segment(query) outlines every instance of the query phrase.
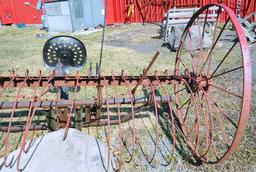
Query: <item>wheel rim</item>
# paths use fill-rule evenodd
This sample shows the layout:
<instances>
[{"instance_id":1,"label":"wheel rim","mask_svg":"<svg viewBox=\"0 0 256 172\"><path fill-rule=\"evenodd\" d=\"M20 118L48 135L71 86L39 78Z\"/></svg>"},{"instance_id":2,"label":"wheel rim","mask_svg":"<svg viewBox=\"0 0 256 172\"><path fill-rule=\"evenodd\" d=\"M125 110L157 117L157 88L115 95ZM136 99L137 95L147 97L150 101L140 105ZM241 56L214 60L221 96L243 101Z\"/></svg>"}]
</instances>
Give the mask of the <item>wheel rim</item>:
<instances>
[{"instance_id":1,"label":"wheel rim","mask_svg":"<svg viewBox=\"0 0 256 172\"><path fill-rule=\"evenodd\" d=\"M223 5L213 4L209 4L198 10L188 23L181 39L181 43L177 52L174 75L182 81L183 85L174 85L176 108L176 114L180 124L180 128L190 152L190 156L209 163L216 163L227 159L234 151L240 142L248 120L250 108L251 88L251 67L250 56L246 37L240 24L232 10ZM207 34L207 21L213 18L208 17L213 13L212 8L217 8L217 13L215 21L216 26L211 36ZM230 33L229 26L231 26L235 29L234 42L224 42L223 39ZM212 41L207 48L207 36L212 37ZM197 30L199 39L199 43L195 41L196 37L195 30ZM222 23L219 21L228 19ZM218 28L221 24L222 28Z\"/></svg>"}]
</instances>

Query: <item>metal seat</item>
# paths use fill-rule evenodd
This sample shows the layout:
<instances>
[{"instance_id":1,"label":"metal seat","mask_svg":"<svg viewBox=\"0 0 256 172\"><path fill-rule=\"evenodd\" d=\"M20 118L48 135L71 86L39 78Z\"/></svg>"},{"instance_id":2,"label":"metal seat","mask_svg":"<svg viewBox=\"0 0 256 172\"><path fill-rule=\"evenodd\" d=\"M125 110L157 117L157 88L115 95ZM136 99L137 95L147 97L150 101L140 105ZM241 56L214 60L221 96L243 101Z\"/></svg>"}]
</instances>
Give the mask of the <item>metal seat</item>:
<instances>
[{"instance_id":1,"label":"metal seat","mask_svg":"<svg viewBox=\"0 0 256 172\"><path fill-rule=\"evenodd\" d=\"M56 68L57 64L60 63L66 68L72 67L76 69L77 70L81 69L86 63L87 57L87 53L85 45L79 40L73 37L67 36L57 36L48 40L45 44L43 50L43 58L44 62L48 67L52 68Z\"/></svg>"}]
</instances>

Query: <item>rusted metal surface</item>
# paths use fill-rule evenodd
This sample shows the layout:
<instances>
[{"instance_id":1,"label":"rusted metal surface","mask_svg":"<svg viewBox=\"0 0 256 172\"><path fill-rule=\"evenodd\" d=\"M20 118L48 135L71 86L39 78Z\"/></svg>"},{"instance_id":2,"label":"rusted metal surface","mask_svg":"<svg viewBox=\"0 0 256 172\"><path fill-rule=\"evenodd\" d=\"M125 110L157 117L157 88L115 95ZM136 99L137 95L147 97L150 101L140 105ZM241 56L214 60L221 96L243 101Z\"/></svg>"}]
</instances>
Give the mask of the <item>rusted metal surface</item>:
<instances>
[{"instance_id":1,"label":"rusted metal surface","mask_svg":"<svg viewBox=\"0 0 256 172\"><path fill-rule=\"evenodd\" d=\"M53 131L60 128L65 128L64 140L68 135L68 129L73 126L80 130L84 127L94 127L105 126L106 138L109 156L111 152L111 143L113 139L111 125L118 125L119 159L121 164L131 162L134 158L139 141L140 133L136 132L138 118L154 117L155 122L150 121L154 127L154 137L151 136L154 143L153 153L151 157L145 157L150 165L154 161L160 143L159 122L161 110L169 116L165 121L169 126L170 137L174 146L181 144L188 156L195 161L210 163L217 163L226 160L238 146L245 130L249 115L251 98L251 61L246 37L238 20L232 10L224 5L208 4L196 12L189 22L184 31L176 57L174 70L171 75L169 71L162 72L157 71L152 75L147 74L158 57L159 53L154 56L148 66L141 75L135 76L126 74L124 70L117 76L114 71L105 76L102 72L99 76L81 75L77 72L74 76L57 76L54 70L48 77L41 72L36 76L30 76L27 70L23 76L17 76L14 71L8 76L0 76L0 125L0 130L6 133L5 141L3 149L5 158L8 154L10 145L10 133L15 132L22 132L20 155L28 150L25 146L30 133L39 130ZM214 27L210 49L204 49L205 36L207 28L207 15L213 5L219 8ZM123 156L124 148L122 137L125 134L121 125L128 121L131 134L130 148L128 157ZM89 91L80 93L75 91L70 94L68 100L61 99L60 90L64 87L71 87L76 91L80 86L82 91L89 88ZM235 29L236 36L234 41L221 45L224 33L229 33L228 24ZM192 44L195 43L194 37L191 33L192 26L198 27L200 48L192 51ZM24 89L30 89L30 95L26 96L22 94ZM56 93L50 93L51 88L55 88L60 91ZM228 19L224 24L220 24L223 17ZM18 115L18 111L25 111L23 116ZM146 115L140 113L147 111Z\"/></svg>"},{"instance_id":2,"label":"rusted metal surface","mask_svg":"<svg viewBox=\"0 0 256 172\"><path fill-rule=\"evenodd\" d=\"M180 47L177 53L177 58L175 67L175 71L180 71L185 59L185 55L181 56L185 48L189 52L191 52L189 44L187 48L183 45L186 41L191 39L189 30L193 24L195 24L202 13L207 12L209 8L215 5L221 10L221 12L218 18L222 16L227 16L228 19L218 34L214 31L213 41L211 48L207 53L208 54L201 64L199 60L197 62L194 58L190 58L192 61L191 66L185 66L186 70L190 71L199 75L204 75L209 81L209 85L207 90L202 88L201 98L200 94L192 96L189 100L189 104L194 104L195 112L195 121L194 126L184 124L184 119L181 124L181 128L184 134L187 138L187 145L192 150L192 154L203 161L211 163L221 162L227 159L234 151L237 147L243 135L249 117L251 93L251 66L250 55L248 49L248 44L242 28L236 16L231 9L223 5L213 4L208 4L195 13L187 25L182 37ZM211 70L210 66L214 61L213 57L215 53L214 50L218 49L216 46L229 20L235 29L237 37L237 39L224 55L223 54L218 66ZM221 107L219 98L212 94L213 90L215 94L227 94L229 97L228 101L238 104L242 103L237 110L237 115L235 120L231 120L230 115L226 114ZM220 67L224 65L224 62L227 58L232 50L238 42L237 49L240 49L236 55L241 58L240 64L236 64L227 71L217 74ZM237 80L235 85L240 88L239 93L233 93L234 89L228 90L227 88L223 88L223 81L228 74L232 76L237 75L242 78ZM215 135L214 130L215 125L217 125L221 131L225 143L227 147L224 152L223 148L217 148L214 142ZM224 115L234 127L235 132L231 134L232 140L229 140L227 135L225 134L223 120L220 119L220 115ZM203 112L197 104L197 102L201 102L206 101L207 106L205 107L209 114L209 117L205 116L206 121L200 124L198 120ZM208 146L200 146L200 128L204 127L208 130L205 141ZM188 135L190 131L196 132L196 136L194 137ZM212 158L208 157L211 151L216 157ZM176 101L181 100L180 95L176 95ZM201 47L198 53L199 55L204 51ZM182 112L178 109L177 113L182 117ZM220 84L222 80L222 86L218 87L214 84ZM230 88L234 87L234 83L230 84L227 82L230 86ZM223 151L223 154L217 156L219 151ZM214 124L214 118L218 121L217 124ZM194 90L190 86L189 89ZM178 90L178 85L175 90ZM203 33L201 38L203 40ZM201 152L205 149L204 153ZM203 28L205 30L205 24ZM192 79L196 82L196 79ZM218 92L215 91L217 88Z\"/></svg>"},{"instance_id":3,"label":"rusted metal surface","mask_svg":"<svg viewBox=\"0 0 256 172\"><path fill-rule=\"evenodd\" d=\"M149 64L147 68L145 70L140 78L140 79L137 83L133 90L132 91L132 92L134 95L139 85L141 85L143 81L146 77L147 76L150 69L156 60L160 53L158 52L157 52L150 63Z\"/></svg>"},{"instance_id":4,"label":"rusted metal surface","mask_svg":"<svg viewBox=\"0 0 256 172\"><path fill-rule=\"evenodd\" d=\"M112 76L105 76L105 80L103 77L99 76L71 76L61 77L55 76L54 74L50 76L28 77L20 77L16 76L6 77L1 77L0 86L3 90L9 87L37 87L38 85L41 87L48 87L55 86L53 87L68 86L96 86L113 85L115 84L120 85L124 85L126 84L124 79L120 76L115 76L115 81L113 81ZM131 85L136 85L140 82L140 85L149 85L149 81L147 80L142 80L141 82L141 77L139 76L126 76L126 81ZM159 76L158 79L163 82L169 83L178 80L171 76ZM156 77L154 76L147 76L148 79L152 82L156 82Z\"/></svg>"}]
</instances>

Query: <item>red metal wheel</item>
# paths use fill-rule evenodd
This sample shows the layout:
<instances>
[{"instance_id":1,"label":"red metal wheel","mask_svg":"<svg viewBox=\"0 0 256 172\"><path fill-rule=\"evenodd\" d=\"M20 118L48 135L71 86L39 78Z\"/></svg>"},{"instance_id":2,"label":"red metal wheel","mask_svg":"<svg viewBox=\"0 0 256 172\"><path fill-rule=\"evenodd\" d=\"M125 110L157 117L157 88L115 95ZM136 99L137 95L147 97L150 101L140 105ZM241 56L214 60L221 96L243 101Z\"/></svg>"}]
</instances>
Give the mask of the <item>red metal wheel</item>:
<instances>
[{"instance_id":1,"label":"red metal wheel","mask_svg":"<svg viewBox=\"0 0 256 172\"><path fill-rule=\"evenodd\" d=\"M224 5L216 4L208 4L195 13L187 25L182 36L180 45L177 53L175 67L175 77L180 79L182 84L178 84L174 85L176 106L175 111L178 120L178 124L184 140L188 148L190 156L207 163L216 163L226 160L234 151L240 142L247 124L250 109L251 95L251 64L248 46L245 34L236 16L231 9ZM212 32L210 26L214 28ZM229 41L225 40L229 37ZM209 42L208 38L211 38Z\"/></svg>"}]
</instances>

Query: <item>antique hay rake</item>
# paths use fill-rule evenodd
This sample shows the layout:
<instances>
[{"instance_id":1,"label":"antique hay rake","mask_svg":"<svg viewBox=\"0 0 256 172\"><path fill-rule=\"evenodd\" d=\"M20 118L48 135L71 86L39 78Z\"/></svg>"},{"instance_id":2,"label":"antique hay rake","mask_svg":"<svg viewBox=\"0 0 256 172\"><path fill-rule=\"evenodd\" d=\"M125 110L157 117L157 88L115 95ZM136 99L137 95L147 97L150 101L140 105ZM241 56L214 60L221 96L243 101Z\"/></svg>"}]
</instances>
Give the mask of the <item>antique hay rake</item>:
<instances>
[{"instance_id":1,"label":"antique hay rake","mask_svg":"<svg viewBox=\"0 0 256 172\"><path fill-rule=\"evenodd\" d=\"M251 61L246 37L240 24L232 10L223 5L215 4L209 4L197 11L186 26L176 57L174 70L172 74L167 70L163 72L157 71L152 75L148 75L150 69L159 56L158 51L148 66L140 76L127 75L124 70L118 76L112 70L110 75L105 75L100 70L99 75L92 75L92 71L82 77L77 70L76 75L68 75L69 66L80 70L86 62L86 50L82 42L74 38L65 36L54 37L46 42L44 49L44 61L47 66L55 70L47 77L40 71L37 76L30 76L28 71L22 76L17 76L14 71L8 76L0 76L0 95L1 99L0 106L0 131L5 133L5 138L2 147L3 156L7 157L10 150L11 134L17 132L22 132L22 137L17 141L21 146L19 160L22 154L27 151L25 147L28 137L33 138L36 130L46 130L53 131L59 128L65 128L64 140L68 135L68 128L72 127L80 130L84 127L107 126L107 139L109 155L111 151L111 125L118 125L118 138L120 149L118 158L121 165L124 161L129 162L133 159L139 134L136 130L135 121L145 109L154 113L156 134L154 151L157 151L160 110L168 113L168 121L170 134L174 147L181 142L185 144L187 149L187 156L206 163L217 163L226 160L236 149L243 135L249 116L251 97ZM132 146L128 160L123 159L124 145L122 141L122 124L131 120ZM204 48L205 41L204 36L208 31L208 22L214 22L215 29L212 33L212 42L210 48ZM210 7L219 7L215 21L206 16L211 13ZM235 34L233 42L225 42L224 36L231 32L231 27ZM199 42L194 41L196 36L191 32L192 27L196 27L200 38ZM191 48L194 43L199 43L199 48ZM148 158L150 164L155 156Z\"/></svg>"}]
</instances>

